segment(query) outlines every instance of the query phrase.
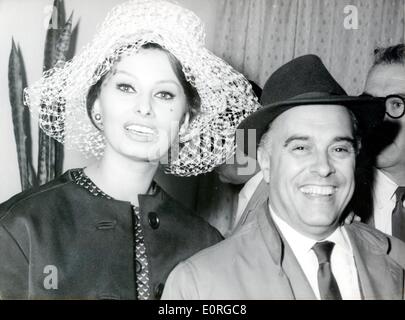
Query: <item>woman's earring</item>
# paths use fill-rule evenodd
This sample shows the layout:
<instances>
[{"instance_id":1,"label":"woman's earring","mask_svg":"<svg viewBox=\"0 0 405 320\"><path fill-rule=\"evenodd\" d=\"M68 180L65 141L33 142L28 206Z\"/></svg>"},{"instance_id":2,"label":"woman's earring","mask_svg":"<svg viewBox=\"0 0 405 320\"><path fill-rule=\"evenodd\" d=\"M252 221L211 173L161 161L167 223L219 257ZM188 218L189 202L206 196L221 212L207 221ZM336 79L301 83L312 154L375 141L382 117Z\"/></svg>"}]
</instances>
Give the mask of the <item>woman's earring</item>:
<instances>
[{"instance_id":1,"label":"woman's earring","mask_svg":"<svg viewBox=\"0 0 405 320\"><path fill-rule=\"evenodd\" d=\"M103 130L103 126L102 117L100 113L95 113L93 116L95 126L101 131Z\"/></svg>"}]
</instances>

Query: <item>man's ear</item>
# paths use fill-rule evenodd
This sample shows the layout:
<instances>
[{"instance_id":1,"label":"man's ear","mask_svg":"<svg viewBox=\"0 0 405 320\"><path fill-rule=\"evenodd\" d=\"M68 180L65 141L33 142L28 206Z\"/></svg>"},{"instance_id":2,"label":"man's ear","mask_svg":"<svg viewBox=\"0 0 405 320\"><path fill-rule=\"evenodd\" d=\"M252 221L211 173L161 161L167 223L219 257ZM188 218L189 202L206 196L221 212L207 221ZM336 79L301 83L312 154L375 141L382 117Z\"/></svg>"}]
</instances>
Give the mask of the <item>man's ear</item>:
<instances>
[{"instance_id":1,"label":"man's ear","mask_svg":"<svg viewBox=\"0 0 405 320\"><path fill-rule=\"evenodd\" d=\"M270 156L267 150L266 150L262 147L260 145L257 151L257 159L261 170L263 175L264 180L268 183L269 183L270 179Z\"/></svg>"}]
</instances>

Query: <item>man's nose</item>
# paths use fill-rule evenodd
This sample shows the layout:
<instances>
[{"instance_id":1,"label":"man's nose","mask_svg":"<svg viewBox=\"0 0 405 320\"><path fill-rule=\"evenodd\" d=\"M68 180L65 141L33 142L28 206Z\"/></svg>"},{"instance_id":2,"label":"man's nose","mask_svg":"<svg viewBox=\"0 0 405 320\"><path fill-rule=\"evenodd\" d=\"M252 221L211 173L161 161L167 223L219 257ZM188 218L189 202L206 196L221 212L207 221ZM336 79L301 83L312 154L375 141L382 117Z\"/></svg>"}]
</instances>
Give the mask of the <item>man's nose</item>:
<instances>
[{"instance_id":1,"label":"man's nose","mask_svg":"<svg viewBox=\"0 0 405 320\"><path fill-rule=\"evenodd\" d=\"M314 160L314 162L311 168L311 172L312 172L322 177L327 177L335 173L335 169L333 165L333 163L328 152L318 152Z\"/></svg>"}]
</instances>

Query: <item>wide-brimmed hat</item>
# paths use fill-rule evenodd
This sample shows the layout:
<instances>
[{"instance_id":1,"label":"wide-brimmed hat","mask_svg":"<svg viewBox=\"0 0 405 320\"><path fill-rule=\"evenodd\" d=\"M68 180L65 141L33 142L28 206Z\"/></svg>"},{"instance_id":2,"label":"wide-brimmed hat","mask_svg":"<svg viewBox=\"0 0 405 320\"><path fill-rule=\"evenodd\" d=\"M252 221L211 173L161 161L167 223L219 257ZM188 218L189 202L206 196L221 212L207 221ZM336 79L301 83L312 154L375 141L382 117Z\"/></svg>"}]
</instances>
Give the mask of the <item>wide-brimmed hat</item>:
<instances>
[{"instance_id":1,"label":"wide-brimmed hat","mask_svg":"<svg viewBox=\"0 0 405 320\"><path fill-rule=\"evenodd\" d=\"M178 151L166 171L183 176L195 175L210 171L231 156L235 149L235 129L242 119L260 107L249 83L245 77L205 48L205 32L203 23L194 13L171 2L159 0L133 0L118 5L110 11L94 38L80 53L71 60L44 73L40 80L25 90L25 103L35 115L39 117L39 125L45 133L70 148L76 149L86 154L101 158L105 145L105 137L91 122L87 114L86 101L89 88L110 70L119 57L134 53L147 43L155 43L167 50L179 60L186 78L196 89L201 100L200 111L192 120L187 130L180 133Z\"/></svg>"},{"instance_id":2,"label":"wide-brimmed hat","mask_svg":"<svg viewBox=\"0 0 405 320\"><path fill-rule=\"evenodd\" d=\"M292 60L285 64L275 71L266 82L262 92L261 101L263 107L242 121L237 129L243 129L243 143L237 145L247 154L249 154L249 141L255 138L256 148L262 136L267 130L271 122L278 116L284 112L294 107L306 105L341 105L351 110L357 118L360 130L364 132L378 125L383 120L385 112L384 104L380 98L349 96L331 75L319 57L315 55L305 55ZM253 131L248 129L254 129L256 134L252 134Z\"/></svg>"}]
</instances>

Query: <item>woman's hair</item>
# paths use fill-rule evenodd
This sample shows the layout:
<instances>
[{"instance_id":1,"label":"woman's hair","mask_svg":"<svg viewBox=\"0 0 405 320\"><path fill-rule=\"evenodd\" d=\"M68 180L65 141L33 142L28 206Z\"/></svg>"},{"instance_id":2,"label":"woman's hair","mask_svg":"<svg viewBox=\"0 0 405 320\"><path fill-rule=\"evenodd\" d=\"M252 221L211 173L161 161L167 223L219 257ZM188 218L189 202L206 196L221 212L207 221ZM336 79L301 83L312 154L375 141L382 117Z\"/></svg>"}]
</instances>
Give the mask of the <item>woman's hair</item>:
<instances>
[{"instance_id":1,"label":"woman's hair","mask_svg":"<svg viewBox=\"0 0 405 320\"><path fill-rule=\"evenodd\" d=\"M200 106L201 101L197 91L191 83L187 81L183 71L182 66L178 59L170 52L158 44L154 43L147 43L140 47L143 49L151 49L160 50L164 52L168 57L175 74L183 88L187 101L189 108L191 119L199 112ZM93 107L95 101L99 95L101 86L106 77L110 74L111 70L105 74L93 85L89 89L87 96L86 103L87 113L91 121L95 127L99 129L97 125L94 121L92 115L91 115ZM120 61L121 55L115 62L116 63Z\"/></svg>"}]
</instances>

